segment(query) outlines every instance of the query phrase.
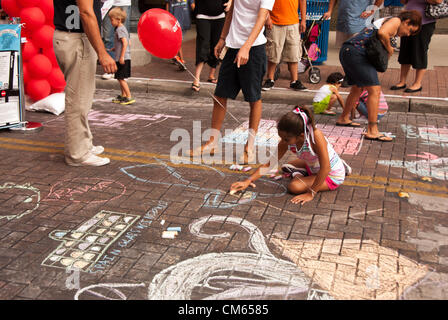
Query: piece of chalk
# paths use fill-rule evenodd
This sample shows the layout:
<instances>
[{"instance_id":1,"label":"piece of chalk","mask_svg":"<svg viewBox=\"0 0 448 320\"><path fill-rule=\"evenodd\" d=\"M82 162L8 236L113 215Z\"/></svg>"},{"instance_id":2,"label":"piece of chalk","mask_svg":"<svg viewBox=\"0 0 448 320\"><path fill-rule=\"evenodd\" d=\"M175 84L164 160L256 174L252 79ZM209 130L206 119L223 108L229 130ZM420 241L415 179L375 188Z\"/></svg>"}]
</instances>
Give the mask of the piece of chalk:
<instances>
[{"instance_id":1,"label":"piece of chalk","mask_svg":"<svg viewBox=\"0 0 448 320\"><path fill-rule=\"evenodd\" d=\"M163 225L165 224L165 220L161 220L160 224Z\"/></svg>"},{"instance_id":2,"label":"piece of chalk","mask_svg":"<svg viewBox=\"0 0 448 320\"><path fill-rule=\"evenodd\" d=\"M168 226L167 231L172 231L181 232L181 227L169 227Z\"/></svg>"},{"instance_id":3,"label":"piece of chalk","mask_svg":"<svg viewBox=\"0 0 448 320\"><path fill-rule=\"evenodd\" d=\"M243 171L244 172L246 172L252 170L252 167L249 166L249 167L244 168Z\"/></svg>"},{"instance_id":4,"label":"piece of chalk","mask_svg":"<svg viewBox=\"0 0 448 320\"><path fill-rule=\"evenodd\" d=\"M277 180L278 180L282 179L282 175L277 175L279 176L276 176L272 179Z\"/></svg>"},{"instance_id":5,"label":"piece of chalk","mask_svg":"<svg viewBox=\"0 0 448 320\"><path fill-rule=\"evenodd\" d=\"M162 238L173 239L177 236L178 232L176 231L163 231L162 234Z\"/></svg>"},{"instance_id":6,"label":"piece of chalk","mask_svg":"<svg viewBox=\"0 0 448 320\"><path fill-rule=\"evenodd\" d=\"M238 191L236 190L230 190L229 194L232 195L233 195Z\"/></svg>"}]
</instances>

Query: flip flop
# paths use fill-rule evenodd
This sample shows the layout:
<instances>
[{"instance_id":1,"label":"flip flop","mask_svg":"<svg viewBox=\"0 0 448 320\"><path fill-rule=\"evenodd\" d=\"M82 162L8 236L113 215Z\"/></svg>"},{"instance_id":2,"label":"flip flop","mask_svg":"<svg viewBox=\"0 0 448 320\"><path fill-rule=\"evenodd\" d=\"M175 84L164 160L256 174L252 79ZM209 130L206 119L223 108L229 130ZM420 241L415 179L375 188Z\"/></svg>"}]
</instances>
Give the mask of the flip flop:
<instances>
[{"instance_id":1,"label":"flip flop","mask_svg":"<svg viewBox=\"0 0 448 320\"><path fill-rule=\"evenodd\" d=\"M336 112L332 111L328 111L326 110L321 113L327 115L333 115L331 116L336 115Z\"/></svg>"},{"instance_id":2,"label":"flip flop","mask_svg":"<svg viewBox=\"0 0 448 320\"><path fill-rule=\"evenodd\" d=\"M373 137L369 137L366 135L363 137L367 140L379 141L384 142L389 142L393 141L392 137L390 140L386 139L383 138L391 138L383 134L378 135L380 136Z\"/></svg>"},{"instance_id":3,"label":"flip flop","mask_svg":"<svg viewBox=\"0 0 448 320\"><path fill-rule=\"evenodd\" d=\"M351 122L344 124L343 124L336 122L336 126L352 127L359 127L362 125L358 124L355 124L355 122Z\"/></svg>"},{"instance_id":4,"label":"flip flop","mask_svg":"<svg viewBox=\"0 0 448 320\"><path fill-rule=\"evenodd\" d=\"M192 82L191 88L193 91L198 92L200 91L200 86L199 84L197 85L193 83Z\"/></svg>"},{"instance_id":5,"label":"flip flop","mask_svg":"<svg viewBox=\"0 0 448 320\"><path fill-rule=\"evenodd\" d=\"M215 78L210 78L206 81L214 84L218 83L217 82L217 79Z\"/></svg>"}]
</instances>

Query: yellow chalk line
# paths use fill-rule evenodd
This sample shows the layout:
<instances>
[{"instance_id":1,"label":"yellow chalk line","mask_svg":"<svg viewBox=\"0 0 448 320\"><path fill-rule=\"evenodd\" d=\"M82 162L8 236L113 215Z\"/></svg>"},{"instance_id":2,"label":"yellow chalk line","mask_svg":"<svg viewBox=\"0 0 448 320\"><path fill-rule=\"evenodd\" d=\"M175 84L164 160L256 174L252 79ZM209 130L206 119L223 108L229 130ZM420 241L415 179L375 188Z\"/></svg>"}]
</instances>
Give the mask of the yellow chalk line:
<instances>
[{"instance_id":1,"label":"yellow chalk line","mask_svg":"<svg viewBox=\"0 0 448 320\"><path fill-rule=\"evenodd\" d=\"M373 177L367 176L351 175L345 180L344 185L358 187L366 187L376 189L384 189L388 192L411 192L424 195L448 198L448 188L441 186L437 186L415 181L402 179L383 177ZM17 143L23 145L5 144L0 144L0 148L16 150L63 154L63 150L58 148L63 148L64 144L58 143L20 139L0 137L0 141L11 143ZM124 150L111 148L106 148L105 151L109 153L103 154L113 160L127 162L146 164L158 164L159 162L155 160L150 160L146 158L170 159L170 155L164 155L153 153ZM170 166L206 170L212 169L199 164L190 163L192 164L182 163L176 164L169 161ZM223 172L244 174L244 173L228 169L223 167L208 165ZM386 183L395 183L403 185L401 187L385 186ZM426 189L431 191L414 190L410 188L419 188ZM355 180L372 181L368 183L359 182ZM445 193L434 193L434 191L441 191ZM189 159L187 158L177 157L180 159ZM46 147L56 147L54 148L44 148Z\"/></svg>"}]
</instances>

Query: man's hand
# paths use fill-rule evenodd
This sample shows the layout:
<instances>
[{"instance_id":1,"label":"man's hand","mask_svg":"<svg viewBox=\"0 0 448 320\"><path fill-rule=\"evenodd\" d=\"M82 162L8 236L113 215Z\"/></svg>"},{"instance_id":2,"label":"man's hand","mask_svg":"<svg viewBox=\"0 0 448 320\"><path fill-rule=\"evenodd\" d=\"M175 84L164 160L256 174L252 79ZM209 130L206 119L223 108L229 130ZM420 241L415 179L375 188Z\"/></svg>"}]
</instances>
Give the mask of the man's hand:
<instances>
[{"instance_id":1,"label":"man's hand","mask_svg":"<svg viewBox=\"0 0 448 320\"><path fill-rule=\"evenodd\" d=\"M115 73L117 70L117 66L115 60L106 52L100 56L99 57L99 62L103 69L105 73Z\"/></svg>"},{"instance_id":2,"label":"man's hand","mask_svg":"<svg viewBox=\"0 0 448 320\"><path fill-rule=\"evenodd\" d=\"M306 21L302 20L301 21L299 27L299 31L300 33L304 33L306 30Z\"/></svg>"},{"instance_id":3,"label":"man's hand","mask_svg":"<svg viewBox=\"0 0 448 320\"><path fill-rule=\"evenodd\" d=\"M123 65L125 64L125 60L124 57L122 58L120 58L119 61L120 64Z\"/></svg>"},{"instance_id":4,"label":"man's hand","mask_svg":"<svg viewBox=\"0 0 448 320\"><path fill-rule=\"evenodd\" d=\"M332 12L330 11L328 11L324 13L323 16L323 20L326 20L331 18Z\"/></svg>"},{"instance_id":5,"label":"man's hand","mask_svg":"<svg viewBox=\"0 0 448 320\"><path fill-rule=\"evenodd\" d=\"M271 21L270 15L268 15L265 23L265 27L267 30L271 30L273 25L272 20Z\"/></svg>"},{"instance_id":6,"label":"man's hand","mask_svg":"<svg viewBox=\"0 0 448 320\"><path fill-rule=\"evenodd\" d=\"M232 2L232 0L230 0L224 4L224 8L225 6L224 11L227 12L228 12L231 6Z\"/></svg>"},{"instance_id":7,"label":"man's hand","mask_svg":"<svg viewBox=\"0 0 448 320\"><path fill-rule=\"evenodd\" d=\"M369 17L373 14L374 14L375 11L373 10L369 11L367 11L361 12L363 13L359 16L364 19L365 19Z\"/></svg>"},{"instance_id":8,"label":"man's hand","mask_svg":"<svg viewBox=\"0 0 448 320\"><path fill-rule=\"evenodd\" d=\"M250 48L245 47L247 46L242 46L239 50L234 61L237 65L237 68L241 68L239 67L248 63L249 57Z\"/></svg>"}]
</instances>

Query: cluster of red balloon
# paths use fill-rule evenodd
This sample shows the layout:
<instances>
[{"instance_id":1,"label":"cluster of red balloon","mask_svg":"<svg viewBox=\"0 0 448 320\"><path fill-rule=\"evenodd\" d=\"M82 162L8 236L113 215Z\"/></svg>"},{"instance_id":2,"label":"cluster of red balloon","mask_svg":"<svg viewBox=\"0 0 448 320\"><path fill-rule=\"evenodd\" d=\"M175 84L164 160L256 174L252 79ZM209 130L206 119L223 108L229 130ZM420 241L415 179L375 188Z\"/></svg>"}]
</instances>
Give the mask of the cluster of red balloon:
<instances>
[{"instance_id":1,"label":"cluster of red balloon","mask_svg":"<svg viewBox=\"0 0 448 320\"><path fill-rule=\"evenodd\" d=\"M22 45L23 69L23 73L25 88L25 92L33 101L38 101L53 93L63 92L66 84L63 74L58 65L53 48L53 38L54 30L53 17L54 13L53 0L1 0L1 4L4 11L11 17L20 17L21 21L24 25L22 29L22 37L26 37L27 42Z\"/></svg>"},{"instance_id":2,"label":"cluster of red balloon","mask_svg":"<svg viewBox=\"0 0 448 320\"><path fill-rule=\"evenodd\" d=\"M182 40L182 32L180 24L174 16L165 10L155 8L147 11L140 17L137 29L140 41L145 49L153 55L160 58L167 59L173 58L178 52L181 46Z\"/></svg>"}]
</instances>

